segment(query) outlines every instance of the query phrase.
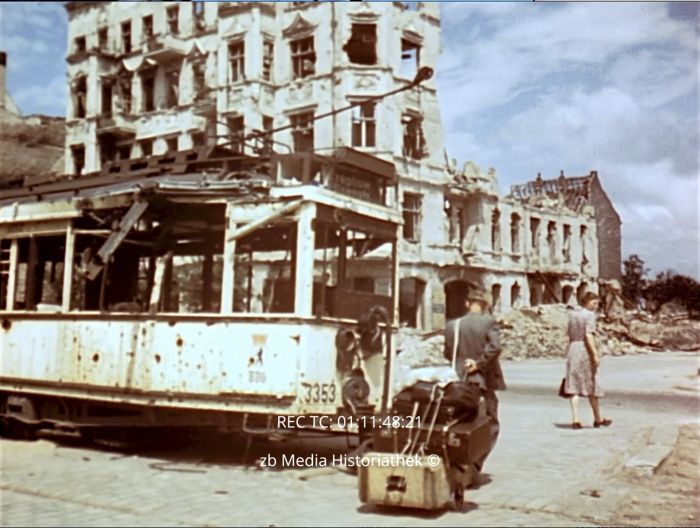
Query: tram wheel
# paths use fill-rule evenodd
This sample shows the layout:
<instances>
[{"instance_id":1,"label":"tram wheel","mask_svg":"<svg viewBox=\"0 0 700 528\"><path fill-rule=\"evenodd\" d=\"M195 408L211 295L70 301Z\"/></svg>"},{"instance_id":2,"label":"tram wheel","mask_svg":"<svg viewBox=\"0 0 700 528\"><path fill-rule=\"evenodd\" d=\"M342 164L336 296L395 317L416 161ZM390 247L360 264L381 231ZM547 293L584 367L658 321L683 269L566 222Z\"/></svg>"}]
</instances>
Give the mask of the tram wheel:
<instances>
[{"instance_id":1,"label":"tram wheel","mask_svg":"<svg viewBox=\"0 0 700 528\"><path fill-rule=\"evenodd\" d=\"M0 435L4 437L16 440L35 440L37 436L35 426L29 425L17 420L4 418L0 424Z\"/></svg>"}]
</instances>

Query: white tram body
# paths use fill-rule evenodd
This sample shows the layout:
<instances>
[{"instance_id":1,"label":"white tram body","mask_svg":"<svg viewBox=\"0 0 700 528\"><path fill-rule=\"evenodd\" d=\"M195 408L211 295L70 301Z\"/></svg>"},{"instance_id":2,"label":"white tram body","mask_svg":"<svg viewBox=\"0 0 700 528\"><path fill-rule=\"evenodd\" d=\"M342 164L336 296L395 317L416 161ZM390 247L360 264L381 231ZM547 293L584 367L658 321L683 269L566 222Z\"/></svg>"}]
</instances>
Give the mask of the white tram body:
<instances>
[{"instance_id":1,"label":"white tram body","mask_svg":"<svg viewBox=\"0 0 700 528\"><path fill-rule=\"evenodd\" d=\"M274 157L263 162L218 147L176 154L108 164L100 174L0 194L0 404L3 417L29 423L72 423L79 427L147 425L210 425L267 429L263 418L278 415L337 415L385 409L391 398L392 357L391 330L396 320L398 285L397 247L401 216L395 205L396 178L391 164L344 147L329 157L308 153ZM372 313L363 335L358 334L358 322Z\"/></svg>"}]
</instances>

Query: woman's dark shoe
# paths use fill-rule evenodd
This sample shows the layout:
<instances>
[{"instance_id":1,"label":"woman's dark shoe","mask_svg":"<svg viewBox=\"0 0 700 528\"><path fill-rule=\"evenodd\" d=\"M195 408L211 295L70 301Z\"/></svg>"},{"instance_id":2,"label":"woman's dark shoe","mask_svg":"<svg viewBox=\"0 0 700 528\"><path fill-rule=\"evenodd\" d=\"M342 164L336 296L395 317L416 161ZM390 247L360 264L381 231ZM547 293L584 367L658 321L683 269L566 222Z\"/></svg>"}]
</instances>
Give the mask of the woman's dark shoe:
<instances>
[{"instance_id":1,"label":"woman's dark shoe","mask_svg":"<svg viewBox=\"0 0 700 528\"><path fill-rule=\"evenodd\" d=\"M611 425L612 421L612 420L606 418L602 420L594 422L594 427L597 428L601 427L602 426L606 427Z\"/></svg>"},{"instance_id":2,"label":"woman's dark shoe","mask_svg":"<svg viewBox=\"0 0 700 528\"><path fill-rule=\"evenodd\" d=\"M582 429L582 424L579 422L573 422L572 425L572 429Z\"/></svg>"}]
</instances>

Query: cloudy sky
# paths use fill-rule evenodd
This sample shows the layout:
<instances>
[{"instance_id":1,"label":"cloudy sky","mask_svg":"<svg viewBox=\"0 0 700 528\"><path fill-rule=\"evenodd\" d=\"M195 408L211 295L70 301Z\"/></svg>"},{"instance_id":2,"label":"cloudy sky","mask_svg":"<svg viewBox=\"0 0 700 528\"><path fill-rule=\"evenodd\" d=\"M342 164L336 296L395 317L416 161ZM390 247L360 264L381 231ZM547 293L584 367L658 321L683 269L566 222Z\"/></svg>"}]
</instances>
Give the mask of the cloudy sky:
<instances>
[{"instance_id":1,"label":"cloudy sky","mask_svg":"<svg viewBox=\"0 0 700 528\"><path fill-rule=\"evenodd\" d=\"M502 192L506 192L511 184L526 181L541 172L545 178L558 176L561 169L568 175L584 175L596 169L623 220L623 257L637 252L654 272L671 269L700 278L699 220L699 133L700 3L625 3L456 2L443 4L443 56L436 69L448 154L460 162L472 160L484 167L496 167ZM0 3L0 47L9 53L8 88L23 112L64 115L66 83L65 71L66 19L61 3L4 3Z\"/></svg>"}]
</instances>

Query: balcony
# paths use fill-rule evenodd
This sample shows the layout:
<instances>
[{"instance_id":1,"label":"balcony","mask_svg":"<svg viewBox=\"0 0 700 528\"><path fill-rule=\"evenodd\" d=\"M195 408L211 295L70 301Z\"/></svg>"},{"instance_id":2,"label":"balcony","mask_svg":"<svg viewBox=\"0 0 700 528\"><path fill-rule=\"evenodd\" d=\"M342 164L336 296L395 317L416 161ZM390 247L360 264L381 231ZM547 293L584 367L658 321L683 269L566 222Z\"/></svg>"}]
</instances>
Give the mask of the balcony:
<instances>
[{"instance_id":1,"label":"balcony","mask_svg":"<svg viewBox=\"0 0 700 528\"><path fill-rule=\"evenodd\" d=\"M275 15L274 3L270 2L220 2L218 5L218 16L223 17L236 14L255 8L259 8L265 12L273 16Z\"/></svg>"},{"instance_id":2,"label":"balcony","mask_svg":"<svg viewBox=\"0 0 700 528\"><path fill-rule=\"evenodd\" d=\"M97 131L98 135L112 135L119 138L127 139L135 136L136 132L136 126L135 122L137 118L133 115L122 113L118 113L108 117L99 117L97 120Z\"/></svg>"},{"instance_id":3,"label":"balcony","mask_svg":"<svg viewBox=\"0 0 700 528\"><path fill-rule=\"evenodd\" d=\"M75 64L84 60L88 58L90 54L87 49L76 49L67 56L66 59L69 64Z\"/></svg>"},{"instance_id":4,"label":"balcony","mask_svg":"<svg viewBox=\"0 0 700 528\"><path fill-rule=\"evenodd\" d=\"M206 116L211 116L216 114L216 90L209 88L201 88L196 90L193 102L193 111L195 115Z\"/></svg>"},{"instance_id":5,"label":"balcony","mask_svg":"<svg viewBox=\"0 0 700 528\"><path fill-rule=\"evenodd\" d=\"M186 43L181 39L172 35L162 35L156 34L144 40L142 48L144 55L144 59L150 59L159 63L166 63L181 59L186 55Z\"/></svg>"},{"instance_id":6,"label":"balcony","mask_svg":"<svg viewBox=\"0 0 700 528\"><path fill-rule=\"evenodd\" d=\"M90 54L93 54L101 58L108 59L118 59L121 55L121 51L117 50L110 46L93 46L90 51Z\"/></svg>"}]
</instances>

